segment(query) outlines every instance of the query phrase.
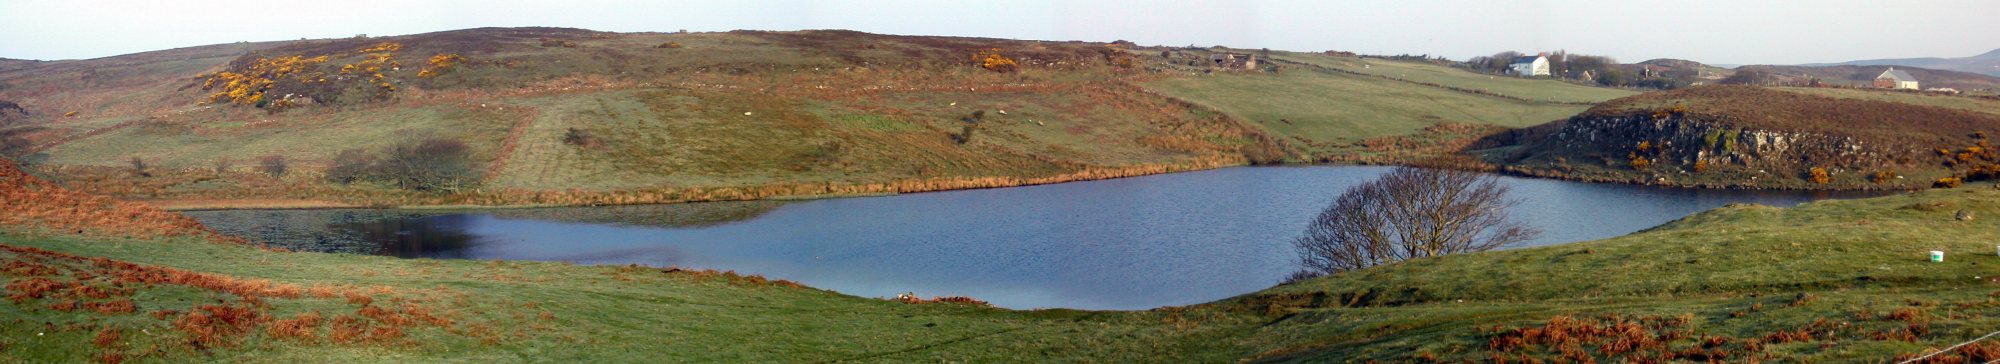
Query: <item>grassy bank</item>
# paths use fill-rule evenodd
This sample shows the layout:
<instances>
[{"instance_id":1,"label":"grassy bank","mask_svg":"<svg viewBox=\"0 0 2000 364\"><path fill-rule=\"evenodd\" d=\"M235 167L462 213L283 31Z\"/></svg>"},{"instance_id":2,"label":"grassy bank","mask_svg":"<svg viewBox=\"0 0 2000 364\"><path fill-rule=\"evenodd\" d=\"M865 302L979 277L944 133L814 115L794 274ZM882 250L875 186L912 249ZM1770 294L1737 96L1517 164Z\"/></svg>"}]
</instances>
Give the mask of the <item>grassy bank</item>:
<instances>
[{"instance_id":1,"label":"grassy bank","mask_svg":"<svg viewBox=\"0 0 2000 364\"><path fill-rule=\"evenodd\" d=\"M1292 346L1296 358L1369 358L1393 360L1432 356L1481 360L1495 357L1584 355L1602 357L1722 357L1732 361L1867 362L1954 344L1992 331L2000 323L1995 248L2000 224L1982 217L2000 212L2000 192L1982 188L1926 191L1880 198L1814 202L1790 209L1741 204L1705 212L1638 233L1602 241L1421 260L1275 288L1218 304L1266 308L1281 313L1278 325L1326 336L1290 334L1315 343ZM1975 363L1994 359L2000 344L1981 343ZM1925 261L1928 250L1945 250L1947 258L1942 264ZM1970 221L1953 219L1959 209L1980 217ZM1568 339L1545 336L1562 330ZM1589 325L1557 317L1596 321Z\"/></svg>"},{"instance_id":2,"label":"grassy bank","mask_svg":"<svg viewBox=\"0 0 2000 364\"><path fill-rule=\"evenodd\" d=\"M443 260L403 260L381 257L275 252L196 241L89 240L8 236L0 239L8 246L42 248L151 266L174 267L259 286L249 295L172 282L124 286L130 293L83 302L130 300L138 309L127 314L55 309L56 295L0 306L0 317L34 323L5 325L2 356L31 361L83 361L112 352L134 359L206 358L235 361L357 361L558 360L634 362L660 360L695 362L736 361L1035 361L1062 358L1093 358L1116 361L1150 358L1215 361L1235 356L1217 345L1234 324L1182 329L1160 323L1168 313L1099 313L1056 310L1019 312L952 303L915 304L847 296L734 273L664 271L658 268L573 266L559 263ZM108 282L89 260L64 260L11 250L0 254L7 262L30 261L57 267L58 274L34 276L62 281ZM217 302L248 313L240 324L218 321L210 331L188 323L194 307ZM103 346L92 342L106 330L123 333ZM280 321L319 316L317 324ZM350 331L336 322L359 322L362 329ZM33 279L10 272L15 281Z\"/></svg>"}]
</instances>

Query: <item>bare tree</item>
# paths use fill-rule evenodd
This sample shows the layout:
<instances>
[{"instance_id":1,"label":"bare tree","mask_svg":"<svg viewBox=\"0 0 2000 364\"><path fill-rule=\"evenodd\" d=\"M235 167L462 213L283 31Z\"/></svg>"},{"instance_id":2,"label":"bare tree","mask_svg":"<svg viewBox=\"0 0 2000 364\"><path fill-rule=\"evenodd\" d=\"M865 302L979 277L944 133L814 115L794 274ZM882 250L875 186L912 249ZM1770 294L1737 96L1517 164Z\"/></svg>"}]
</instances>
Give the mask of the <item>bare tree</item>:
<instances>
[{"instance_id":1,"label":"bare tree","mask_svg":"<svg viewBox=\"0 0 2000 364\"><path fill-rule=\"evenodd\" d=\"M1518 58L1522 56L1522 53L1513 51L1507 51L1494 54L1488 58L1488 62L1487 69L1498 72L1503 72L1509 69L1510 65Z\"/></svg>"},{"instance_id":2,"label":"bare tree","mask_svg":"<svg viewBox=\"0 0 2000 364\"><path fill-rule=\"evenodd\" d=\"M1294 241L1305 270L1293 278L1303 278L1397 262L1409 259L1488 250L1534 238L1540 231L1510 219L1507 209L1519 203L1507 197L1509 189L1491 175L1468 171L1400 167L1377 179L1348 189L1314 219L1303 236Z\"/></svg>"},{"instance_id":3,"label":"bare tree","mask_svg":"<svg viewBox=\"0 0 2000 364\"><path fill-rule=\"evenodd\" d=\"M283 156L279 155L266 155L258 158L258 169L273 178L281 178L288 170L288 164Z\"/></svg>"}]
</instances>

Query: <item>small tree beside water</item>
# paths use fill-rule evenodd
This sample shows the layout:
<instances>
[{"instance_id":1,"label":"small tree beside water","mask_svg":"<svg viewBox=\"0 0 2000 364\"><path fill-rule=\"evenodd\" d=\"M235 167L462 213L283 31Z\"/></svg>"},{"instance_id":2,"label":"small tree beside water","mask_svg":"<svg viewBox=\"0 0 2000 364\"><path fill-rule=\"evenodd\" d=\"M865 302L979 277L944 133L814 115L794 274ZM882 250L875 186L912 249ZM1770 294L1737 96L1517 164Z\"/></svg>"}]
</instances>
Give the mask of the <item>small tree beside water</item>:
<instances>
[{"instance_id":1,"label":"small tree beside water","mask_svg":"<svg viewBox=\"0 0 2000 364\"><path fill-rule=\"evenodd\" d=\"M1492 175L1468 171L1400 167L1374 180L1348 189L1314 219L1300 238L1295 241L1304 270L1292 276L1295 280L1420 258L1459 253L1484 251L1534 238L1540 231L1510 219L1508 209L1519 202L1508 197L1509 189Z\"/></svg>"}]
</instances>

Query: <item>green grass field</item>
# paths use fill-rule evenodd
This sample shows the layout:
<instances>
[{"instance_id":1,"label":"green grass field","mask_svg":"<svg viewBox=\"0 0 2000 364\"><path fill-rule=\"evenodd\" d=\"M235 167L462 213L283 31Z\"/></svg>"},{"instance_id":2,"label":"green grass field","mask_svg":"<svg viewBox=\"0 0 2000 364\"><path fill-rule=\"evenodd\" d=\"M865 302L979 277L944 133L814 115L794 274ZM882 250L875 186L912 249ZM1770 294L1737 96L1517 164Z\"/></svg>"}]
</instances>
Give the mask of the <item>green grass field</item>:
<instances>
[{"instance_id":1,"label":"green grass field","mask_svg":"<svg viewBox=\"0 0 2000 364\"><path fill-rule=\"evenodd\" d=\"M1376 78L1308 69L1302 69L1275 74L1263 73L1221 74L1197 77L1169 78L1153 82L1150 86L1170 95L1188 100L1252 122L1281 136L1318 142L1353 143L1372 137L1411 135L1429 126L1445 122L1521 127L1562 119L1585 110L1587 106L1533 103Z\"/></svg>"},{"instance_id":2,"label":"green grass field","mask_svg":"<svg viewBox=\"0 0 2000 364\"><path fill-rule=\"evenodd\" d=\"M1497 75L1482 74L1435 64L1374 58L1345 57L1304 53L1273 52L1273 57L1280 61L1300 63L1365 74L1436 85L1441 85L1470 90L1478 90L1511 97L1537 101L1581 103L1595 103L1640 93L1631 90L1581 85L1549 79L1527 79Z\"/></svg>"},{"instance_id":3,"label":"green grass field","mask_svg":"<svg viewBox=\"0 0 2000 364\"><path fill-rule=\"evenodd\" d=\"M45 151L51 157L44 163L65 165L123 166L133 157L141 157L150 164L165 167L207 167L224 158L234 159L240 167L250 165L257 157L277 155L305 165L321 165L329 162L335 154L347 149L377 150L395 143L432 138L446 138L466 141L477 161L492 161L501 141L506 137L516 116L494 108L468 107L464 105L435 105L415 108L381 108L315 115L296 115L282 119L219 123L181 122L150 123L121 128L79 141L63 144Z\"/></svg>"},{"instance_id":4,"label":"green grass field","mask_svg":"<svg viewBox=\"0 0 2000 364\"><path fill-rule=\"evenodd\" d=\"M1803 88L1795 87L1780 87L1771 89L1845 99L1854 99L1884 101L1959 109L1970 111L2000 114L2000 100L1983 99L1967 97L1922 94L1868 89Z\"/></svg>"},{"instance_id":5,"label":"green grass field","mask_svg":"<svg viewBox=\"0 0 2000 364\"><path fill-rule=\"evenodd\" d=\"M80 361L111 352L145 360L308 361L885 361L1369 361L1485 361L1497 356L1551 360L1577 354L1611 362L1637 356L1773 361L1868 362L1971 340L2000 324L1994 241L2000 241L2000 192L1981 186L1857 200L1816 202L1789 209L1742 204L1704 212L1646 231L1600 241L1425 259L1310 280L1196 306L1127 312L1017 311L953 304L908 304L711 274L664 273L658 268L527 262L406 259L332 254L274 252L188 240L145 241L8 234L0 243L299 287L359 287L375 296L373 306L442 317L446 323L407 323L397 336L350 342L333 340L335 326L321 323L310 340L258 326L196 351L173 319L155 319L151 313L236 298L230 294L172 285L136 286L130 296L139 309L130 315L54 310L54 299L19 299L0 307L0 319L38 324L0 326L0 358L25 361ZM263 298L263 318L288 319L310 311L327 317L352 316L382 328L365 303L308 295ZM1601 331L1626 320L1636 347L1620 349ZM12 267L0 273L10 283L36 277L79 278L73 274L38 275ZM14 251L0 251L0 260L54 263L62 260ZM1573 345L1531 335L1545 329L1569 332ZM114 327L126 334L103 345L92 344L97 334ZM1945 355L1978 359L2000 343ZM1942 264L1924 260L1930 249L1948 252ZM1971 222L1953 219L1957 209L1980 216ZM1527 338L1501 349L1494 341Z\"/></svg>"},{"instance_id":6,"label":"green grass field","mask_svg":"<svg viewBox=\"0 0 2000 364\"><path fill-rule=\"evenodd\" d=\"M805 100L692 90L650 89L524 99L513 104L534 107L538 114L509 163L494 180L494 187L543 190L636 188L663 185L730 186L808 182L874 183L929 176L1031 176L1062 172L1077 166L1113 166L1173 162L1201 154L1146 144L1144 138L1171 136L1147 118L1176 116L1147 111L1124 111L1070 94L948 92L888 95L860 101ZM960 132L964 116L983 109L986 113L970 143L954 144L949 135ZM565 144L564 135L574 127L602 140L603 148Z\"/></svg>"}]
</instances>

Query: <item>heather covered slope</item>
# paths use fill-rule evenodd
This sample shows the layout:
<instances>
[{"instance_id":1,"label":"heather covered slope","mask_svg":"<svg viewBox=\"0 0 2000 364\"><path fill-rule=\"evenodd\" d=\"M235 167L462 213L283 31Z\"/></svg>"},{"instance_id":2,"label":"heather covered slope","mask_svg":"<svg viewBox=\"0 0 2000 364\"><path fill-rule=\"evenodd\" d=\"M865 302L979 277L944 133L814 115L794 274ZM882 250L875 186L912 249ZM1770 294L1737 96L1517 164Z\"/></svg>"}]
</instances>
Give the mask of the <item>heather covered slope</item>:
<instances>
[{"instance_id":1,"label":"heather covered slope","mask_svg":"<svg viewBox=\"0 0 2000 364\"><path fill-rule=\"evenodd\" d=\"M203 226L193 218L160 210L144 204L75 192L41 180L22 171L6 160L0 160L0 202L0 225L12 230L40 233L93 236L139 237L198 237L241 244L241 239L229 238Z\"/></svg>"}]
</instances>

